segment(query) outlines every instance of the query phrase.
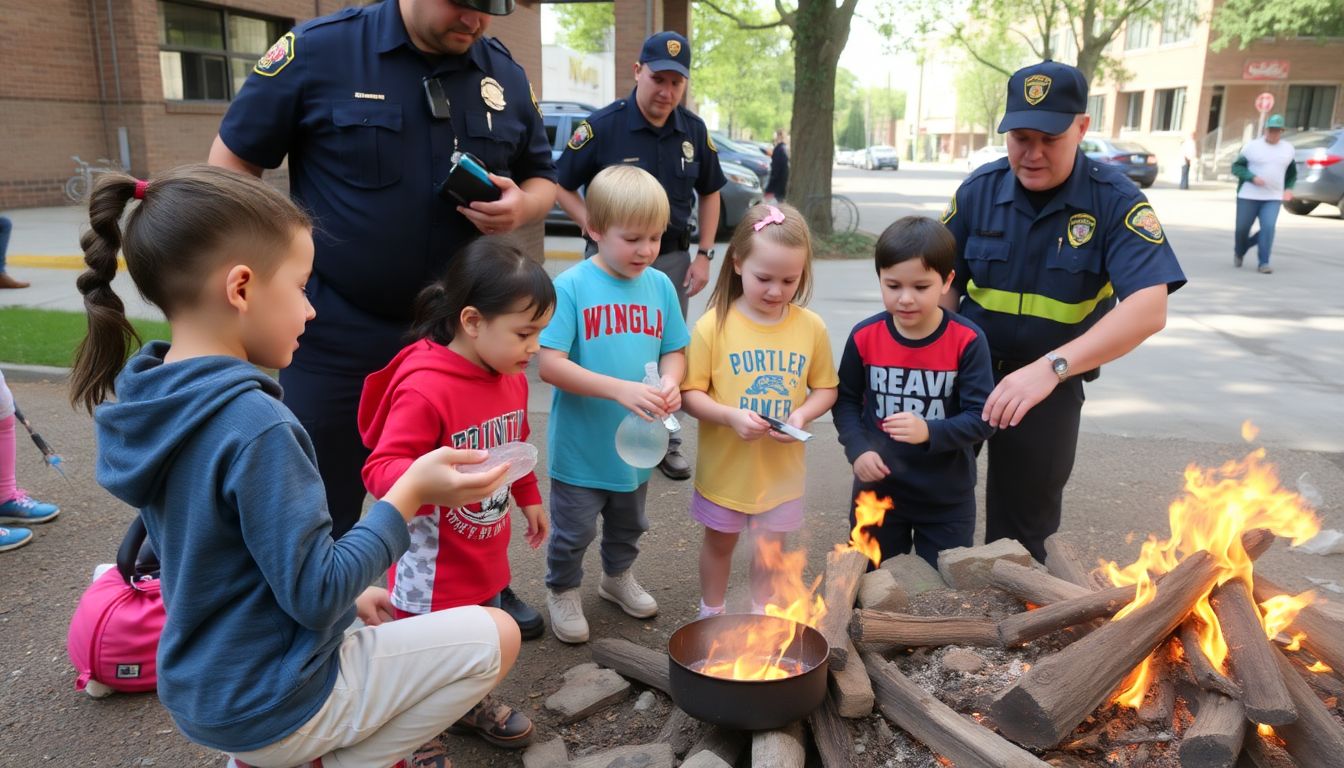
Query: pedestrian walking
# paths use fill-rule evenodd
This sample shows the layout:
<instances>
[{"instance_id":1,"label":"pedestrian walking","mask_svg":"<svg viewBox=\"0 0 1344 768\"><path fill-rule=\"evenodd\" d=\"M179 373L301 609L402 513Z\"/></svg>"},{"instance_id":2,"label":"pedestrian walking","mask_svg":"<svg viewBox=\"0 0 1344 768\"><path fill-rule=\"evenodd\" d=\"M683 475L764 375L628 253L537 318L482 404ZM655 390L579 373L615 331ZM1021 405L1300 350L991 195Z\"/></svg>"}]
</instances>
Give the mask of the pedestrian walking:
<instances>
[{"instance_id":1,"label":"pedestrian walking","mask_svg":"<svg viewBox=\"0 0 1344 768\"><path fill-rule=\"evenodd\" d=\"M776 202L783 202L786 196L790 165L785 132L781 129L777 129L774 138L775 144L770 154L771 164L769 182L764 192L766 199Z\"/></svg>"},{"instance_id":2,"label":"pedestrian walking","mask_svg":"<svg viewBox=\"0 0 1344 768\"><path fill-rule=\"evenodd\" d=\"M6 256L9 242L12 231L12 220L7 217L0 216L0 289L19 289L29 287L30 283L15 278L6 272Z\"/></svg>"},{"instance_id":3,"label":"pedestrian walking","mask_svg":"<svg viewBox=\"0 0 1344 768\"><path fill-rule=\"evenodd\" d=\"M1183 142L1181 147L1183 159L1180 184L1180 189L1184 190L1189 189L1189 182L1192 165L1199 161L1199 149L1196 140L1196 134L1190 133Z\"/></svg>"},{"instance_id":4,"label":"pedestrian walking","mask_svg":"<svg viewBox=\"0 0 1344 768\"><path fill-rule=\"evenodd\" d=\"M662 184L670 203L670 219L653 266L673 280L684 321L690 296L696 295L707 283L720 214L720 190L726 183L715 146L702 119L681 104L689 81L691 52L685 36L666 30L646 39L634 69L635 87L628 97L619 99L591 114L574 132L558 162L560 204L581 230L588 234L588 212L578 190L588 184L604 167L620 164L636 165L651 174ZM674 433L659 468L669 479L689 479L691 464L680 454L681 437ZM698 193L698 245L694 260L689 254L691 207ZM597 252L590 240L586 256Z\"/></svg>"},{"instance_id":5,"label":"pedestrian walking","mask_svg":"<svg viewBox=\"0 0 1344 768\"><path fill-rule=\"evenodd\" d=\"M943 306L958 311L983 330L989 343L995 383L981 415L998 431L989 439L986 487L986 541L1015 537L1039 560L1045 559L1044 540L1060 526L1063 490L1074 464L1085 380L1095 379L1100 365L1125 355L1165 325L1168 295L1186 281L1154 210L1140 190L1117 170L1089 160L1078 148L1089 126L1086 79L1076 67L1049 61L1019 69L1009 80L1005 115L997 130L1007 134L1008 157L983 165L962 182L942 218L957 240L956 277Z\"/></svg>"},{"instance_id":6,"label":"pedestrian walking","mask_svg":"<svg viewBox=\"0 0 1344 768\"><path fill-rule=\"evenodd\" d=\"M356 412L365 376L386 366L404 345L417 293L443 272L455 253L480 234L503 234L544 216L554 203L554 166L542 119L525 72L500 42L485 36L494 17L512 13L514 0L392 0L347 9L300 24L264 54L225 115L210 154L211 163L257 175L288 157L291 195L315 218L316 264L307 290L317 312L292 365L279 374L286 401L314 441L337 538L358 521L366 494L360 472L369 453L356 428ZM444 194L441 186L461 155L468 152L489 172L499 200L464 205ZM529 638L542 633L541 616L506 590L502 602Z\"/></svg>"},{"instance_id":7,"label":"pedestrian walking","mask_svg":"<svg viewBox=\"0 0 1344 768\"><path fill-rule=\"evenodd\" d=\"M1246 254L1252 246L1257 248L1257 272L1271 275L1270 257L1279 213L1283 202L1292 199L1292 189L1296 180L1295 150L1291 143L1282 140L1285 124L1283 116L1276 114L1268 118L1263 135L1246 144L1232 166L1232 172L1238 179L1234 243L1234 267L1241 267ZM1258 218L1260 228L1253 234L1249 231Z\"/></svg>"}]
</instances>

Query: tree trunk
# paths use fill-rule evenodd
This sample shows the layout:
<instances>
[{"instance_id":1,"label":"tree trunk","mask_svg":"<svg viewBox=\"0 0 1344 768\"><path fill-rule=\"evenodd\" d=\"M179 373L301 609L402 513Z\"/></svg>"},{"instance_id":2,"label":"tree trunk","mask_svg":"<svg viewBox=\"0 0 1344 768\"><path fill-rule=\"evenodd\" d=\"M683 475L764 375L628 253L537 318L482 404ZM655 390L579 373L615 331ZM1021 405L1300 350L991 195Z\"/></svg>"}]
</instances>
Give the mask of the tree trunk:
<instances>
[{"instance_id":1,"label":"tree trunk","mask_svg":"<svg viewBox=\"0 0 1344 768\"><path fill-rule=\"evenodd\" d=\"M834 0L799 0L792 24L795 71L795 86L791 128L793 141L790 156L791 167L787 197L807 215L814 236L829 236L832 231L830 196L834 145L835 82L838 59L848 40L850 25L857 0L844 0L842 7L836 7Z\"/></svg>"}]
</instances>

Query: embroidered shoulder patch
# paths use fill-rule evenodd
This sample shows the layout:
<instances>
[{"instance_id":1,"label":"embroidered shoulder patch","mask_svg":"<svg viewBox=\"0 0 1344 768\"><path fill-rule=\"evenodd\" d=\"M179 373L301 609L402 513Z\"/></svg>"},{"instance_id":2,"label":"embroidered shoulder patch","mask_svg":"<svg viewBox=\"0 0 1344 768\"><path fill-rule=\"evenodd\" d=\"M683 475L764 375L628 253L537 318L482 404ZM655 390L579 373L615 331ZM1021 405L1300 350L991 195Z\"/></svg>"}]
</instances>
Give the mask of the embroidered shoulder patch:
<instances>
[{"instance_id":1,"label":"embroidered shoulder patch","mask_svg":"<svg viewBox=\"0 0 1344 768\"><path fill-rule=\"evenodd\" d=\"M530 91L531 102L539 115L541 114L541 110L533 88L529 82L529 93Z\"/></svg>"},{"instance_id":2,"label":"embroidered shoulder patch","mask_svg":"<svg viewBox=\"0 0 1344 768\"><path fill-rule=\"evenodd\" d=\"M711 136L707 132L706 139L707 145L709 149L717 154L717 148Z\"/></svg>"},{"instance_id":3,"label":"embroidered shoulder patch","mask_svg":"<svg viewBox=\"0 0 1344 768\"><path fill-rule=\"evenodd\" d=\"M1068 220L1067 234L1070 245L1074 248L1078 248L1090 241L1096 229L1097 221L1095 217L1086 213L1073 214Z\"/></svg>"},{"instance_id":4,"label":"embroidered shoulder patch","mask_svg":"<svg viewBox=\"0 0 1344 768\"><path fill-rule=\"evenodd\" d=\"M567 143L567 147L572 150L579 150L594 137L593 131L589 122L585 120L577 127Z\"/></svg>"},{"instance_id":5,"label":"embroidered shoulder patch","mask_svg":"<svg viewBox=\"0 0 1344 768\"><path fill-rule=\"evenodd\" d=\"M1164 231L1151 205L1145 201L1135 205L1125 217L1125 226L1144 240L1156 244L1164 243Z\"/></svg>"},{"instance_id":6,"label":"embroidered shoulder patch","mask_svg":"<svg viewBox=\"0 0 1344 768\"><path fill-rule=\"evenodd\" d=\"M940 218L941 223L946 224L956 215L957 209L955 193L948 202Z\"/></svg>"},{"instance_id":7,"label":"embroidered shoulder patch","mask_svg":"<svg viewBox=\"0 0 1344 768\"><path fill-rule=\"evenodd\" d=\"M294 33L289 32L276 41L265 54L261 56L254 67L253 71L258 74L269 77L273 77L286 67L296 57Z\"/></svg>"}]
</instances>

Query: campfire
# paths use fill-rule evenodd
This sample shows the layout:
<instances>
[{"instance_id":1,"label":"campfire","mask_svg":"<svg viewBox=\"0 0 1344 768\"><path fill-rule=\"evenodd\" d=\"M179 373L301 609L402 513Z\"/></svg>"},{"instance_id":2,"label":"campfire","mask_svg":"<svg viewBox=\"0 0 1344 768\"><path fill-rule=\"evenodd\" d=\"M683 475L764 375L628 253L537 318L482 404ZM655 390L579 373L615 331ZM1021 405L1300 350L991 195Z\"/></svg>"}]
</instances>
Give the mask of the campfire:
<instances>
[{"instance_id":1,"label":"campfire","mask_svg":"<svg viewBox=\"0 0 1344 768\"><path fill-rule=\"evenodd\" d=\"M732 684L788 680L810 671L795 658L800 633L815 630L824 640L829 690L822 705L805 716L826 768L853 765L853 735L844 718L867 718L875 704L884 717L932 750L943 764L961 766L1043 766L1048 764L1139 766L1232 766L1243 758L1256 766L1344 766L1344 727L1338 718L1344 687L1334 670L1344 668L1344 625L1315 606L1312 592L1292 595L1255 572L1254 562L1280 537L1299 545L1318 534L1320 522L1299 495L1282 488L1262 449L1213 469L1187 468L1183 496L1170 505L1167 536L1149 535L1133 563L1086 566L1062 537L1047 541L1048 573L1025 557L986 560L980 585L957 590L981 589L1003 605L994 615L913 615L902 591L898 600L884 596L883 585L899 586L887 565L864 574L881 556L866 529L879 525L892 502L861 493L849 545L828 552L824 577L809 582L803 578L804 554L762 549L776 581L768 617L788 620L772 629L749 618L717 638L699 671ZM943 646L979 647L1001 664L1004 675L979 707L957 711L914 682L897 664ZM668 657L615 639L594 642L594 661L666 691L666 676L646 673ZM753 765L801 765L806 751L802 728L771 723L753 737ZM1004 601L1004 592L1028 609L1014 614ZM917 675L920 662L909 662L910 674Z\"/></svg>"}]
</instances>

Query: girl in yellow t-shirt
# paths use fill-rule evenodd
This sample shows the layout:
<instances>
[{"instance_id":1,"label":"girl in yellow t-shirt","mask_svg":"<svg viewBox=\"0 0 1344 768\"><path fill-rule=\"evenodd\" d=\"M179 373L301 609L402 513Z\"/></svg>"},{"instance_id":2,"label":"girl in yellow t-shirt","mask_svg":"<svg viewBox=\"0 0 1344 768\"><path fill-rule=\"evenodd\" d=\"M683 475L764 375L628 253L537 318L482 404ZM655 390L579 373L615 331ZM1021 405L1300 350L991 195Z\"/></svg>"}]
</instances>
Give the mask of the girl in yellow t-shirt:
<instances>
[{"instance_id":1,"label":"girl in yellow t-shirt","mask_svg":"<svg viewBox=\"0 0 1344 768\"><path fill-rule=\"evenodd\" d=\"M759 205L748 211L735 230L706 313L696 322L688 352L687 374L683 382L683 408L701 423L691 516L706 527L700 557L701 617L723 613L732 554L741 532L749 529L763 542L782 543L785 534L802 526L805 467L803 444L773 428L763 415L801 430L835 404L838 381L825 325L818 315L802 306L810 295L812 245L807 223L795 207L783 205ZM768 577L753 558L751 585L754 611L761 612L771 597Z\"/></svg>"}]
</instances>

